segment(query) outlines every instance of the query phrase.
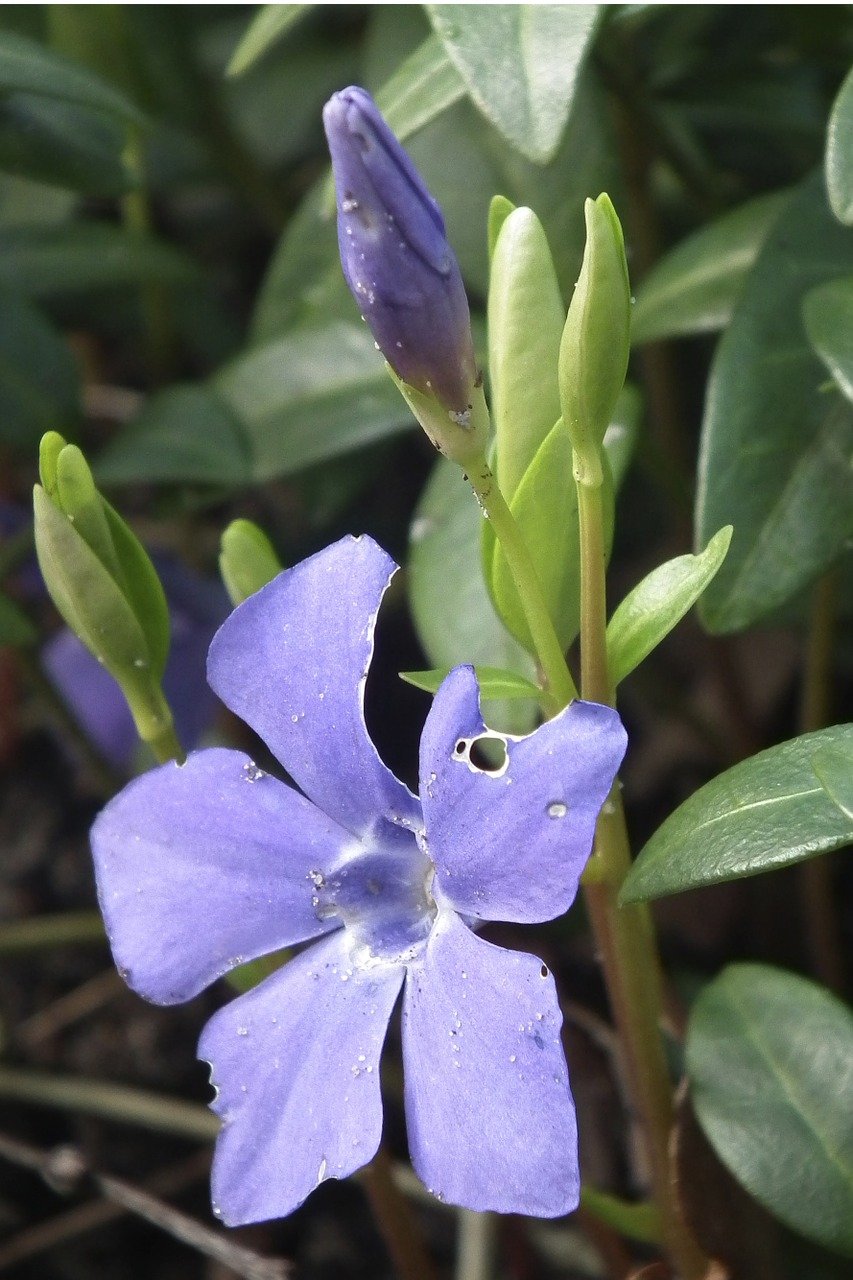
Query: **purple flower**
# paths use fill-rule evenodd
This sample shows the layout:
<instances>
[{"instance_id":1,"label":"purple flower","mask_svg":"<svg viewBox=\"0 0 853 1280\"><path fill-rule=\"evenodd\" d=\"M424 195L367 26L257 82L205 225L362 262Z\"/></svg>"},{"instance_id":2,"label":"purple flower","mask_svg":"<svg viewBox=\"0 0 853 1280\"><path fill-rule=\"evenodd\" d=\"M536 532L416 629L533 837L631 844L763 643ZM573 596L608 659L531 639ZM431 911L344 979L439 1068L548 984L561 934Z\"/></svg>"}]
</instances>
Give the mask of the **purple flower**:
<instances>
[{"instance_id":1,"label":"purple flower","mask_svg":"<svg viewBox=\"0 0 853 1280\"><path fill-rule=\"evenodd\" d=\"M442 212L369 94L357 86L335 93L324 109L324 122L332 159L336 187L340 252L345 278L386 360L403 381L423 392L432 392L445 409L465 414L479 380L472 343L468 304L457 261L447 241Z\"/></svg>"},{"instance_id":2,"label":"purple flower","mask_svg":"<svg viewBox=\"0 0 853 1280\"><path fill-rule=\"evenodd\" d=\"M419 800L382 763L366 731L363 698L378 605L396 566L370 538L344 539L281 575L236 610L220 629L209 652L209 679L226 704L258 732L304 794L263 773L243 753L219 748L192 754L184 766L166 765L132 782L98 817L92 836L99 894L117 964L135 990L162 1004L187 1000L234 965L286 946L312 942L271 977L215 1014L202 1034L198 1055L211 1063L222 1125L213 1170L214 1208L231 1225L289 1214L326 1178L347 1176L373 1158L383 1128L378 1065L388 1022L401 989L405 1099L410 1151L415 1170L437 1197L471 1208L554 1216L575 1208L578 1196L576 1125L560 1031L562 1021L553 979L541 960L487 943L469 927L479 921L535 922L555 918L569 907L591 847L595 821L625 749L625 733L613 709L577 701L525 739L506 738L484 728L473 668L456 667L437 692L421 738ZM505 753L500 768L481 770L473 743L484 736L499 739Z\"/></svg>"}]
</instances>

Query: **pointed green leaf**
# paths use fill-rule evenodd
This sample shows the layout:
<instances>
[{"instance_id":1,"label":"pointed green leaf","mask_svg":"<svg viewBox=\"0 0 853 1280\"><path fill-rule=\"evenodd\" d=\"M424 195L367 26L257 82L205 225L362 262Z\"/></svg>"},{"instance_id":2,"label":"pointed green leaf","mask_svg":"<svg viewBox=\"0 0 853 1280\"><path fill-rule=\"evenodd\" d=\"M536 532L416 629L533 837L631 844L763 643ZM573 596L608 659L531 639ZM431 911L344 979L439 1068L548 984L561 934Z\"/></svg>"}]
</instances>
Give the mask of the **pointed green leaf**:
<instances>
[{"instance_id":1,"label":"pointed green leaf","mask_svg":"<svg viewBox=\"0 0 853 1280\"><path fill-rule=\"evenodd\" d=\"M465 663L511 669L527 676L533 683L535 672L533 661L506 631L496 614L478 570L481 516L477 503L457 467L442 458L436 464L418 506L412 525L408 583L411 608L420 641L429 660L444 670ZM517 699L490 707L494 726L512 733L528 733L535 724L536 706Z\"/></svg>"},{"instance_id":2,"label":"pointed green leaf","mask_svg":"<svg viewBox=\"0 0 853 1280\"><path fill-rule=\"evenodd\" d=\"M3 291L0 295L0 438L8 446L21 450L34 448L42 435L49 430L68 430L79 415L80 391L80 371L68 345L39 311L23 299Z\"/></svg>"},{"instance_id":3,"label":"pointed green leaf","mask_svg":"<svg viewBox=\"0 0 853 1280\"><path fill-rule=\"evenodd\" d=\"M823 788L845 816L853 823L853 747L846 749L835 747L823 747L815 753L812 763L815 773Z\"/></svg>"},{"instance_id":4,"label":"pointed green leaf","mask_svg":"<svg viewBox=\"0 0 853 1280\"><path fill-rule=\"evenodd\" d=\"M0 101L0 168L20 176L90 195L115 196L123 194L136 184L136 178L124 161L125 134L121 124L114 119L73 104L24 94L15 94Z\"/></svg>"},{"instance_id":5,"label":"pointed green leaf","mask_svg":"<svg viewBox=\"0 0 853 1280\"><path fill-rule=\"evenodd\" d=\"M171 245L108 223L87 222L56 225L31 225L0 229L0 284L30 297L38 297L88 289L133 285L155 281L170 284L191 283L198 277L198 269L192 261Z\"/></svg>"},{"instance_id":6,"label":"pointed green leaf","mask_svg":"<svg viewBox=\"0 0 853 1280\"><path fill-rule=\"evenodd\" d=\"M717 529L730 522L736 529L726 561L702 598L700 610L706 625L719 632L740 630L792 598L837 557L853 530L853 504L850 500L850 458L853 451L853 411L821 393L824 371L809 347L801 318L802 294L824 281L853 271L853 239L827 211L822 184L813 178L799 189L778 219L745 285L731 323L723 335L712 368L702 432L696 524L696 543L703 546Z\"/></svg>"},{"instance_id":7,"label":"pointed green leaf","mask_svg":"<svg viewBox=\"0 0 853 1280\"><path fill-rule=\"evenodd\" d=\"M538 700L542 695L542 690L529 680L512 671L478 664L475 669L482 699L534 698ZM399 672L401 679L418 688L434 694L437 690L452 668L445 667L427 671L417 671Z\"/></svg>"},{"instance_id":8,"label":"pointed green leaf","mask_svg":"<svg viewBox=\"0 0 853 1280\"><path fill-rule=\"evenodd\" d=\"M519 151L536 162L544 165L554 156L567 120L578 71L592 37L600 6L594 5L473 5L427 4L426 9L434 27L478 108Z\"/></svg>"},{"instance_id":9,"label":"pointed green leaf","mask_svg":"<svg viewBox=\"0 0 853 1280\"><path fill-rule=\"evenodd\" d=\"M213 389L203 384L173 385L152 396L137 415L103 449L93 468L99 483L116 484L151 483L204 483L238 487L251 479L251 457L243 428L230 408Z\"/></svg>"},{"instance_id":10,"label":"pointed green leaf","mask_svg":"<svg viewBox=\"0 0 853 1280\"><path fill-rule=\"evenodd\" d=\"M853 839L853 820L837 806L816 777L814 762L817 752L825 747L853 751L853 725L846 724L804 735L761 752L729 769L699 789L664 822L638 856L622 888L620 902L643 901L694 888L768 871L841 847Z\"/></svg>"},{"instance_id":11,"label":"pointed green leaf","mask_svg":"<svg viewBox=\"0 0 853 1280\"><path fill-rule=\"evenodd\" d=\"M614 612L607 629L608 664L611 684L614 688L654 650L684 616L701 595L722 564L731 541L732 529L728 526L718 532L701 554L680 556L660 566L644 578L625 598Z\"/></svg>"},{"instance_id":12,"label":"pointed green leaf","mask_svg":"<svg viewBox=\"0 0 853 1280\"><path fill-rule=\"evenodd\" d=\"M546 603L562 648L566 649L577 634L579 622L580 576L577 487L574 480L572 446L560 418L543 442L526 471L509 505L513 515L520 527L535 567ZM523 646L533 652L527 624L509 567L498 542L493 539L489 577L490 589L496 608L510 631ZM605 474L604 491L607 554L612 543L614 495L608 467Z\"/></svg>"},{"instance_id":13,"label":"pointed green leaf","mask_svg":"<svg viewBox=\"0 0 853 1280\"><path fill-rule=\"evenodd\" d=\"M805 297L803 305L803 317L809 342L836 382L848 401L853 401L853 276L847 276L827 282L810 291Z\"/></svg>"},{"instance_id":14,"label":"pointed green leaf","mask_svg":"<svg viewBox=\"0 0 853 1280\"><path fill-rule=\"evenodd\" d=\"M490 265L493 259L498 238L504 224L507 219L517 206L506 197L498 194L492 197L489 207L487 225L487 234Z\"/></svg>"},{"instance_id":15,"label":"pointed green leaf","mask_svg":"<svg viewBox=\"0 0 853 1280\"><path fill-rule=\"evenodd\" d=\"M91 471L80 449L74 445L66 445L56 458L56 504L73 524L76 532L88 545L111 575L121 581L121 575L102 499L95 486Z\"/></svg>"},{"instance_id":16,"label":"pointed green leaf","mask_svg":"<svg viewBox=\"0 0 853 1280\"><path fill-rule=\"evenodd\" d=\"M680 242L656 263L637 288L632 312L631 337L634 346L664 338L716 331L727 326L746 278L771 230L791 196L790 190L756 198L708 223Z\"/></svg>"},{"instance_id":17,"label":"pointed green leaf","mask_svg":"<svg viewBox=\"0 0 853 1280\"><path fill-rule=\"evenodd\" d=\"M686 1057L691 1096L700 1124L723 1163L751 1194L786 1224L829 1248L853 1256L853 1014L840 1000L818 985L799 976L761 965L733 964L703 990L692 1011L686 1040Z\"/></svg>"},{"instance_id":18,"label":"pointed green leaf","mask_svg":"<svg viewBox=\"0 0 853 1280\"><path fill-rule=\"evenodd\" d=\"M108 113L139 124L145 121L142 113L123 93L78 63L25 37L4 29L0 34L0 91L6 94L17 92L42 95Z\"/></svg>"},{"instance_id":19,"label":"pointed green leaf","mask_svg":"<svg viewBox=\"0 0 853 1280\"><path fill-rule=\"evenodd\" d=\"M226 70L226 76L236 76L242 74L265 54L312 6L306 4L268 4L262 6L255 14L232 55Z\"/></svg>"},{"instance_id":20,"label":"pointed green leaf","mask_svg":"<svg viewBox=\"0 0 853 1280\"><path fill-rule=\"evenodd\" d=\"M846 225L853 225L853 69L845 79L832 107L828 128L825 161L825 173L830 205L837 219Z\"/></svg>"},{"instance_id":21,"label":"pointed green leaf","mask_svg":"<svg viewBox=\"0 0 853 1280\"><path fill-rule=\"evenodd\" d=\"M505 219L496 242L492 262L488 302L489 369L498 479L503 495L509 503L527 469L561 412L557 368L565 311L550 250L541 224L531 208L515 208Z\"/></svg>"},{"instance_id":22,"label":"pointed green leaf","mask_svg":"<svg viewBox=\"0 0 853 1280\"><path fill-rule=\"evenodd\" d=\"M239 356L216 375L212 386L244 425L253 457L253 478L259 482L284 475L408 428L412 423L402 400L385 371L383 361L366 326L336 322L317 329L294 331Z\"/></svg>"},{"instance_id":23,"label":"pointed green leaf","mask_svg":"<svg viewBox=\"0 0 853 1280\"><path fill-rule=\"evenodd\" d=\"M436 35L432 33L401 65L376 95L376 102L393 131L402 142L466 94L465 84Z\"/></svg>"}]
</instances>

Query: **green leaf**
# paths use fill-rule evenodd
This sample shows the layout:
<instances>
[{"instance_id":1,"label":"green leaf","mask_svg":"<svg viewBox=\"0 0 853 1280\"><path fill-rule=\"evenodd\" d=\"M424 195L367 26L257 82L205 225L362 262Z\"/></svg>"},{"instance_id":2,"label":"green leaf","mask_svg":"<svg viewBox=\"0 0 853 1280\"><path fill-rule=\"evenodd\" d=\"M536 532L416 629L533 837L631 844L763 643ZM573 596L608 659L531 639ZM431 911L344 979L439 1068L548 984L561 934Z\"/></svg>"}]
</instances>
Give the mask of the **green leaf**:
<instances>
[{"instance_id":1,"label":"green leaf","mask_svg":"<svg viewBox=\"0 0 853 1280\"><path fill-rule=\"evenodd\" d=\"M213 389L202 383L173 386L152 396L136 417L126 424L101 452L93 469L99 482L111 484L156 483L194 483L238 486L248 483L251 477L251 461L248 444L241 424L229 407Z\"/></svg>"},{"instance_id":2,"label":"green leaf","mask_svg":"<svg viewBox=\"0 0 853 1280\"><path fill-rule=\"evenodd\" d=\"M600 1191L587 1185L582 1185L580 1194L581 1208L623 1236L652 1244L660 1243L662 1237L660 1212L653 1202L629 1202L610 1193Z\"/></svg>"},{"instance_id":3,"label":"green leaf","mask_svg":"<svg viewBox=\"0 0 853 1280\"><path fill-rule=\"evenodd\" d=\"M475 669L482 699L541 698L542 690L531 681L510 670L479 665ZM434 694L452 668L445 667L427 671L417 671L399 672L401 679L418 688Z\"/></svg>"},{"instance_id":4,"label":"green leaf","mask_svg":"<svg viewBox=\"0 0 853 1280\"><path fill-rule=\"evenodd\" d=\"M112 538L114 549L124 578L126 599L144 635L148 651L148 668L158 683L162 678L168 657L170 642L170 619L168 606L160 579L146 550L126 523L103 497L103 507ZM122 687L126 687L126 681L121 679Z\"/></svg>"},{"instance_id":5,"label":"green leaf","mask_svg":"<svg viewBox=\"0 0 853 1280\"><path fill-rule=\"evenodd\" d=\"M788 190L756 198L711 222L683 240L657 262L635 291L635 303L632 311L631 338L634 346L664 338L716 331L728 324L745 280L769 234L791 195Z\"/></svg>"},{"instance_id":6,"label":"green leaf","mask_svg":"<svg viewBox=\"0 0 853 1280\"><path fill-rule=\"evenodd\" d=\"M569 114L577 74L593 33L599 10L598 5L453 5L427 4L426 10L450 57L465 82L468 92L479 109L513 146L540 165L548 162L556 151Z\"/></svg>"},{"instance_id":7,"label":"green leaf","mask_svg":"<svg viewBox=\"0 0 853 1280\"><path fill-rule=\"evenodd\" d=\"M261 58L312 6L306 4L269 4L261 7L255 14L233 53L225 74L230 77L240 75Z\"/></svg>"},{"instance_id":8,"label":"green leaf","mask_svg":"<svg viewBox=\"0 0 853 1280\"><path fill-rule=\"evenodd\" d=\"M700 596L719 569L726 555L732 536L731 525L719 530L701 554L680 556L656 568L629 593L614 612L607 629L608 664L611 684L614 688L653 651L685 615Z\"/></svg>"},{"instance_id":9,"label":"green leaf","mask_svg":"<svg viewBox=\"0 0 853 1280\"><path fill-rule=\"evenodd\" d=\"M580 572L577 489L573 474L572 444L560 418L542 443L508 505L520 527L538 575L540 586L562 648L566 649L577 634L579 624ZM532 641L510 569L499 543L491 536L484 541L486 552L491 546L491 561L486 567L491 594L498 612L515 638L533 653ZM610 471L605 468L604 493L607 555L612 544L614 495Z\"/></svg>"},{"instance_id":10,"label":"green leaf","mask_svg":"<svg viewBox=\"0 0 853 1280\"><path fill-rule=\"evenodd\" d=\"M836 218L845 225L853 225L853 69L845 79L834 102L829 120L825 158L825 174L830 206Z\"/></svg>"},{"instance_id":11,"label":"green leaf","mask_svg":"<svg viewBox=\"0 0 853 1280\"><path fill-rule=\"evenodd\" d=\"M707 394L700 463L696 525L696 545L703 545L717 529L730 522L736 531L725 564L703 597L700 610L709 629L723 633L745 628L801 591L838 556L853 529L853 505L850 500L850 456L853 451L853 410L820 393L824 370L809 347L801 317L802 295L814 286L853 269L853 240L828 212L821 182L812 178L794 196L778 220L746 282L731 323L721 339L713 365Z\"/></svg>"},{"instance_id":12,"label":"green leaf","mask_svg":"<svg viewBox=\"0 0 853 1280\"><path fill-rule=\"evenodd\" d=\"M449 58L442 43L435 34L431 34L401 65L376 95L376 103L397 136L402 142L466 94L465 83Z\"/></svg>"},{"instance_id":13,"label":"green leaf","mask_svg":"<svg viewBox=\"0 0 853 1280\"><path fill-rule=\"evenodd\" d=\"M479 571L481 513L470 489L455 465L441 458L436 464L419 503L412 525L408 582L411 610L422 646L431 663L445 670L464 663L514 670L534 682L536 673L532 659L509 635L496 614ZM523 734L534 728L536 705L513 699L491 707L490 723L504 731Z\"/></svg>"},{"instance_id":14,"label":"green leaf","mask_svg":"<svg viewBox=\"0 0 853 1280\"><path fill-rule=\"evenodd\" d=\"M816 777L813 761L818 751L826 747L847 751L853 748L853 725L847 724L804 735L764 751L736 765L700 788L663 823L636 859L620 894L620 903L643 901L694 888L768 871L842 846L853 839L853 820L838 808Z\"/></svg>"},{"instance_id":15,"label":"green leaf","mask_svg":"<svg viewBox=\"0 0 853 1280\"><path fill-rule=\"evenodd\" d=\"M853 750L846 750L835 747L823 747L815 753L812 763L815 773L823 788L845 816L853 823Z\"/></svg>"},{"instance_id":16,"label":"green leaf","mask_svg":"<svg viewBox=\"0 0 853 1280\"><path fill-rule=\"evenodd\" d=\"M198 267L170 244L110 224L89 222L52 226L31 226L10 228L0 231L0 285L32 297L50 296L66 292L134 285L156 281L166 284L192 283L198 276Z\"/></svg>"},{"instance_id":17,"label":"green leaf","mask_svg":"<svg viewBox=\"0 0 853 1280\"><path fill-rule=\"evenodd\" d=\"M693 1009L687 1032L686 1057L692 1100L701 1125L720 1159L750 1193L786 1224L835 1251L853 1256L853 1016L842 1002L812 981L761 964L731 965L702 992Z\"/></svg>"},{"instance_id":18,"label":"green leaf","mask_svg":"<svg viewBox=\"0 0 853 1280\"><path fill-rule=\"evenodd\" d=\"M516 208L504 220L494 248L488 302L489 369L498 479L505 499L510 502L533 458L561 414L557 369L565 311L551 254L541 223L531 208Z\"/></svg>"},{"instance_id":19,"label":"green leaf","mask_svg":"<svg viewBox=\"0 0 853 1280\"><path fill-rule=\"evenodd\" d=\"M7 94L18 92L42 95L107 113L138 124L144 123L144 116L130 99L116 88L76 62L22 36L3 29L0 33L0 91Z\"/></svg>"},{"instance_id":20,"label":"green leaf","mask_svg":"<svg viewBox=\"0 0 853 1280\"><path fill-rule=\"evenodd\" d=\"M79 415L80 379L78 366L68 346L38 310L20 297L0 291L0 439L7 445L16 449L34 449L44 432L67 429Z\"/></svg>"},{"instance_id":21,"label":"green leaf","mask_svg":"<svg viewBox=\"0 0 853 1280\"><path fill-rule=\"evenodd\" d=\"M212 381L215 389L245 426L252 454L253 479L262 481L290 473L408 428L412 424L404 404L385 370L367 327L337 322L318 329L298 330L244 353L221 370Z\"/></svg>"},{"instance_id":22,"label":"green leaf","mask_svg":"<svg viewBox=\"0 0 853 1280\"><path fill-rule=\"evenodd\" d=\"M848 401L853 401L853 342L850 337L853 323L853 275L829 281L806 294L803 305L803 318L809 342L836 382Z\"/></svg>"},{"instance_id":23,"label":"green leaf","mask_svg":"<svg viewBox=\"0 0 853 1280\"><path fill-rule=\"evenodd\" d=\"M4 646L23 647L35 644L38 638L38 634L35 628L20 608L4 594L0 593L0 647Z\"/></svg>"},{"instance_id":24,"label":"green leaf","mask_svg":"<svg viewBox=\"0 0 853 1280\"><path fill-rule=\"evenodd\" d=\"M113 119L72 104L24 94L15 94L0 101L0 167L16 175L91 195L112 196L121 195L135 185L136 178L123 160L125 141L123 128Z\"/></svg>"}]
</instances>

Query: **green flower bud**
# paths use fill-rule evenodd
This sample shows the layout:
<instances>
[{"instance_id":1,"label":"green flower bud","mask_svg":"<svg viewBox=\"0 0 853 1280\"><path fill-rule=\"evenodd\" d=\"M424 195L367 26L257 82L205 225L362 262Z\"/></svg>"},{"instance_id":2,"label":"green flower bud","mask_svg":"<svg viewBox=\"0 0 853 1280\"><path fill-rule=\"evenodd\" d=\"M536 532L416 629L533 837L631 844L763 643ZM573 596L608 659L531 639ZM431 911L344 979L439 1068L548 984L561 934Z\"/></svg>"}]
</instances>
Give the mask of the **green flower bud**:
<instances>
[{"instance_id":1,"label":"green flower bud","mask_svg":"<svg viewBox=\"0 0 853 1280\"><path fill-rule=\"evenodd\" d=\"M282 566L268 537L257 525L247 519L236 519L229 524L222 534L219 562L222 578L232 603L235 607L254 594L281 572Z\"/></svg>"},{"instance_id":2,"label":"green flower bud","mask_svg":"<svg viewBox=\"0 0 853 1280\"><path fill-rule=\"evenodd\" d=\"M571 302L560 346L559 377L562 414L573 446L577 479L582 483L600 485L602 442L624 382L630 347L630 289L621 225L608 196L602 193L595 201L588 199L585 204L587 239L581 272Z\"/></svg>"},{"instance_id":3,"label":"green flower bud","mask_svg":"<svg viewBox=\"0 0 853 1280\"><path fill-rule=\"evenodd\" d=\"M34 487L35 537L38 560L47 589L64 620L122 688L142 738L155 743L171 733L171 715L160 686L169 648L169 615L164 593L151 560L131 530L99 493L82 452L52 431L42 441L40 452L41 484Z\"/></svg>"}]
</instances>

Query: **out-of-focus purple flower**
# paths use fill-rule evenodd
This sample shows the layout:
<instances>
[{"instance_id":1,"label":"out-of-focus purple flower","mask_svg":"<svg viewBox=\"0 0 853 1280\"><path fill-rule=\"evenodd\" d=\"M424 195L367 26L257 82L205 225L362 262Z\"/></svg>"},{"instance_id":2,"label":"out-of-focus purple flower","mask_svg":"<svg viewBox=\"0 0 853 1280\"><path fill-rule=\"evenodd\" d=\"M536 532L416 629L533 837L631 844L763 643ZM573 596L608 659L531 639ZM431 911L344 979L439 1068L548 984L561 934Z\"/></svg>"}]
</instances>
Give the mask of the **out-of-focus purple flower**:
<instances>
[{"instance_id":1,"label":"out-of-focus purple flower","mask_svg":"<svg viewBox=\"0 0 853 1280\"><path fill-rule=\"evenodd\" d=\"M304 941L313 943L264 982L217 1013L203 1031L198 1054L212 1065L216 1110L223 1122L213 1169L214 1206L231 1225L282 1216L296 1208L319 1182L351 1174L376 1154L382 1125L378 1062L392 1009L403 988L403 1052L409 1145L414 1168L436 1196L467 1208L555 1216L575 1208L579 1188L575 1115L560 1036L561 1019L553 978L539 959L484 942L468 926L475 921L535 922L555 918L571 904L592 843L595 822L625 749L625 733L613 709L578 701L525 739L506 738L484 728L474 669L459 666L442 682L421 739L419 800L385 768L365 728L363 698L378 607L395 565L373 540L346 538L280 576L237 609L213 639L208 678L225 703L258 732L304 794L261 772L244 754L219 748L192 754L184 766L166 765L132 782L98 817L92 835L99 894L117 965L133 988L158 1003L182 1002L243 961ZM492 771L478 767L478 738L499 738L506 754Z\"/></svg>"},{"instance_id":2,"label":"out-of-focus purple flower","mask_svg":"<svg viewBox=\"0 0 853 1280\"><path fill-rule=\"evenodd\" d=\"M178 737L187 748L193 747L212 723L218 704L206 681L206 653L215 632L231 609L226 593L219 583L201 578L170 557L155 554L154 561L169 603L171 634L170 652L163 681L164 693L173 713ZM64 627L47 642L40 657L45 671L86 732L105 757L121 769L129 770L140 742L133 719L119 685L68 627Z\"/></svg>"},{"instance_id":3,"label":"out-of-focus purple flower","mask_svg":"<svg viewBox=\"0 0 853 1280\"><path fill-rule=\"evenodd\" d=\"M349 87L334 95L324 109L324 122L332 159L337 199L339 244L344 275L364 317L388 363L403 381L423 392L432 393L444 408L463 415L470 407L473 389L479 382L470 329L469 308L458 264L447 240L442 212L369 94L359 87Z\"/></svg>"}]
</instances>

